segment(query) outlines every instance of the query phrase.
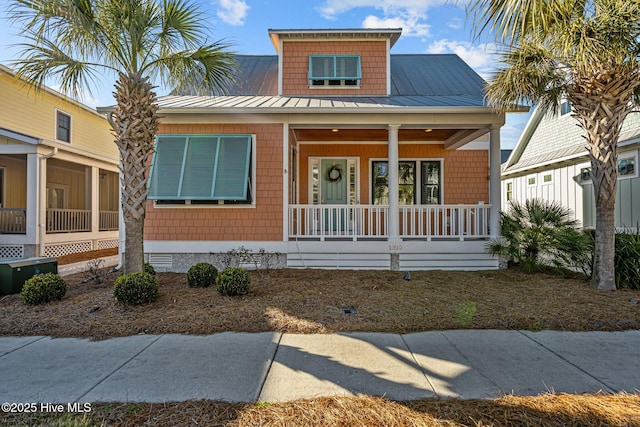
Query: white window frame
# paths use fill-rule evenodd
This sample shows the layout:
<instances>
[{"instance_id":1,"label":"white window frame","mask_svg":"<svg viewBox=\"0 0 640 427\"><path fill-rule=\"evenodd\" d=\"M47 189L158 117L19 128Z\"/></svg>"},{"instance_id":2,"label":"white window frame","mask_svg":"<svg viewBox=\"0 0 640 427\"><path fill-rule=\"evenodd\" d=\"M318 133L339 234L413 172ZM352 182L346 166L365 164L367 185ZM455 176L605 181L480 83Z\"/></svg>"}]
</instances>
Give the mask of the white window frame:
<instances>
[{"instance_id":1,"label":"white window frame","mask_svg":"<svg viewBox=\"0 0 640 427\"><path fill-rule=\"evenodd\" d=\"M552 185L554 180L553 177L553 172L548 172L550 173L544 173L540 174L542 175L541 185ZM545 180L546 176L550 177L550 180L548 181Z\"/></svg>"},{"instance_id":2,"label":"white window frame","mask_svg":"<svg viewBox=\"0 0 640 427\"><path fill-rule=\"evenodd\" d=\"M560 117L570 117L572 110L571 103L567 99L563 99L560 103L559 108ZM564 104L568 104L570 108L569 109L568 111L563 113L562 110Z\"/></svg>"},{"instance_id":3,"label":"white window frame","mask_svg":"<svg viewBox=\"0 0 640 427\"><path fill-rule=\"evenodd\" d=\"M536 187L537 185L537 175L527 175L526 178L527 187ZM533 179L533 183L530 182L531 179Z\"/></svg>"},{"instance_id":4,"label":"white window frame","mask_svg":"<svg viewBox=\"0 0 640 427\"><path fill-rule=\"evenodd\" d=\"M172 204L169 200L164 199L164 203L157 203L157 200L153 200L154 208L161 209L239 209L256 208L257 200L257 196L256 191L257 187L256 182L256 168L257 164L256 155L257 138L256 134L251 134L251 162L250 166L251 170L250 191L252 196L250 203L242 204L225 204L223 200L217 201L219 203L205 204L207 203L191 204L191 200L185 199L183 203ZM168 134L163 134L163 136L182 136L177 134L176 135ZM180 202L180 200L175 200L176 202Z\"/></svg>"},{"instance_id":5,"label":"white window frame","mask_svg":"<svg viewBox=\"0 0 640 427\"><path fill-rule=\"evenodd\" d=\"M72 130L73 126L73 118L71 114L64 111L56 108L54 118L54 139L59 142L66 144L71 144L73 139L73 134ZM69 140L67 141L59 138L58 129L59 131L59 114L65 115L65 116L69 117L69 128L68 132Z\"/></svg>"},{"instance_id":6,"label":"white window frame","mask_svg":"<svg viewBox=\"0 0 640 427\"><path fill-rule=\"evenodd\" d=\"M507 180L509 181L505 181L505 200L506 202L510 202L514 200L514 181L512 180ZM511 199L509 199L509 186L511 186Z\"/></svg>"},{"instance_id":7,"label":"white window frame","mask_svg":"<svg viewBox=\"0 0 640 427\"><path fill-rule=\"evenodd\" d=\"M416 196L417 202L414 204L405 206L438 206L444 204L445 190L444 173L444 158L399 158L398 162L416 162ZM431 162L440 162L440 203L437 205L429 205L422 203L422 192L418 190L422 183L422 171L421 162ZM369 174L368 178L369 192L369 203L373 206L373 184L372 180L373 166L373 162L377 162L384 161L388 162L388 158L369 158Z\"/></svg>"},{"instance_id":8,"label":"white window frame","mask_svg":"<svg viewBox=\"0 0 640 427\"><path fill-rule=\"evenodd\" d=\"M634 172L631 174L623 175L617 174L618 180L622 180L636 178L638 177L638 157L637 152L632 152L630 153L623 153L619 155L617 161L616 166L618 169L618 163L623 160L628 160L632 159L634 163Z\"/></svg>"}]
</instances>

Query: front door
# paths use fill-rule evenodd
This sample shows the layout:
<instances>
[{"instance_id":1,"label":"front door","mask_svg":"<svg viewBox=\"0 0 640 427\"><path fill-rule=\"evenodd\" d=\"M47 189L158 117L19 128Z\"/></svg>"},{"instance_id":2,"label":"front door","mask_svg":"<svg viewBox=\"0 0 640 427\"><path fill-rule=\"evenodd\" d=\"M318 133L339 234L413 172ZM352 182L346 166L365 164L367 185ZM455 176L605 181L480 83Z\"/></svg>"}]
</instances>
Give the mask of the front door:
<instances>
[{"instance_id":1,"label":"front door","mask_svg":"<svg viewBox=\"0 0 640 427\"><path fill-rule=\"evenodd\" d=\"M321 200L321 204L330 205L348 205L348 180L347 159L322 159L320 167L321 175ZM347 215L347 211L338 207L327 209L324 213L323 222L325 231L335 232L339 234L345 231L345 228L348 223Z\"/></svg>"}]
</instances>

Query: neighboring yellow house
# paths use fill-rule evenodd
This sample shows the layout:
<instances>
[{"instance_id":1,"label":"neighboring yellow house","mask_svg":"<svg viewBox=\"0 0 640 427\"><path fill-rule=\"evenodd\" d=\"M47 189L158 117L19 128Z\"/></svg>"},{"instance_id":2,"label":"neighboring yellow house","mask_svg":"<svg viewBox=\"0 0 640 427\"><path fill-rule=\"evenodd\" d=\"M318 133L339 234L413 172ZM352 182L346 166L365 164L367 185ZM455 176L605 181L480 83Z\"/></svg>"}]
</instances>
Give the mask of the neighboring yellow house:
<instances>
[{"instance_id":1,"label":"neighboring yellow house","mask_svg":"<svg viewBox=\"0 0 640 427\"><path fill-rule=\"evenodd\" d=\"M106 118L94 110L49 88L37 91L15 76L15 72L0 64L0 191L0 258L15 258L39 256L60 256L73 253L118 246L118 152Z\"/></svg>"}]
</instances>

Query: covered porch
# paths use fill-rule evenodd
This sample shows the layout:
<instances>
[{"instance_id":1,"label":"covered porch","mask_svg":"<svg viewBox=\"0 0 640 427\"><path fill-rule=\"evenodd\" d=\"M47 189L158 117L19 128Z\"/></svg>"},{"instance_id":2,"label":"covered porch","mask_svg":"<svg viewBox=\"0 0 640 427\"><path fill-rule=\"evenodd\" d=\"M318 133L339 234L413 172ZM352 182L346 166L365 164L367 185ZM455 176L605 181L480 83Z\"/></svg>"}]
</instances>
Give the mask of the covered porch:
<instances>
[{"instance_id":1,"label":"covered porch","mask_svg":"<svg viewBox=\"0 0 640 427\"><path fill-rule=\"evenodd\" d=\"M286 214L286 239L289 243L288 265L292 267L409 269L445 267L470 269L497 268L497 261L486 254L485 245L488 240L499 235L500 177L500 124L479 123L474 125L418 125L407 123L383 125L333 125L329 126L291 125L288 132L290 175L287 188L289 201Z\"/></svg>"},{"instance_id":2,"label":"covered porch","mask_svg":"<svg viewBox=\"0 0 640 427\"><path fill-rule=\"evenodd\" d=\"M117 166L65 152L54 148L22 143L14 140L15 144L0 145L0 233L2 240L0 247L0 257L59 256L77 252L114 247L118 245L118 177Z\"/></svg>"}]
</instances>

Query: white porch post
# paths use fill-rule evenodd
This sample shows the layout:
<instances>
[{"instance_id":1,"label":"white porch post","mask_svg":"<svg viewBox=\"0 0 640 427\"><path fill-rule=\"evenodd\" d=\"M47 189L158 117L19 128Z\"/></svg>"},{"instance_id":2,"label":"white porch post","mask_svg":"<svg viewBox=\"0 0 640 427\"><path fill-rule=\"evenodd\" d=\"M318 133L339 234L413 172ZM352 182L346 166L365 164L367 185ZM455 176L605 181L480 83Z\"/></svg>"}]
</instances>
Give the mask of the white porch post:
<instances>
[{"instance_id":1,"label":"white porch post","mask_svg":"<svg viewBox=\"0 0 640 427\"><path fill-rule=\"evenodd\" d=\"M388 194L389 198L388 231L388 241L397 241L400 239L399 232L399 193L398 170L399 166L398 151L398 133L400 125L388 125Z\"/></svg>"},{"instance_id":2,"label":"white porch post","mask_svg":"<svg viewBox=\"0 0 640 427\"><path fill-rule=\"evenodd\" d=\"M40 208L39 198L41 195L39 191L40 171L38 165L38 153L31 153L27 155L27 173L26 214L26 240L31 244L41 245L38 236ZM45 201L41 202L44 206ZM46 192L45 199L46 201Z\"/></svg>"},{"instance_id":3,"label":"white porch post","mask_svg":"<svg viewBox=\"0 0 640 427\"><path fill-rule=\"evenodd\" d=\"M489 152L490 174L490 202L491 206L490 223L490 236L494 238L501 235L500 220L501 196L501 167L500 126L493 125L490 130L490 148Z\"/></svg>"},{"instance_id":4,"label":"white porch post","mask_svg":"<svg viewBox=\"0 0 640 427\"><path fill-rule=\"evenodd\" d=\"M99 168L94 166L90 168L90 199L91 221L91 232L95 233L99 232L99 207L100 185ZM94 240L95 247L92 248L97 250L97 244Z\"/></svg>"}]
</instances>

